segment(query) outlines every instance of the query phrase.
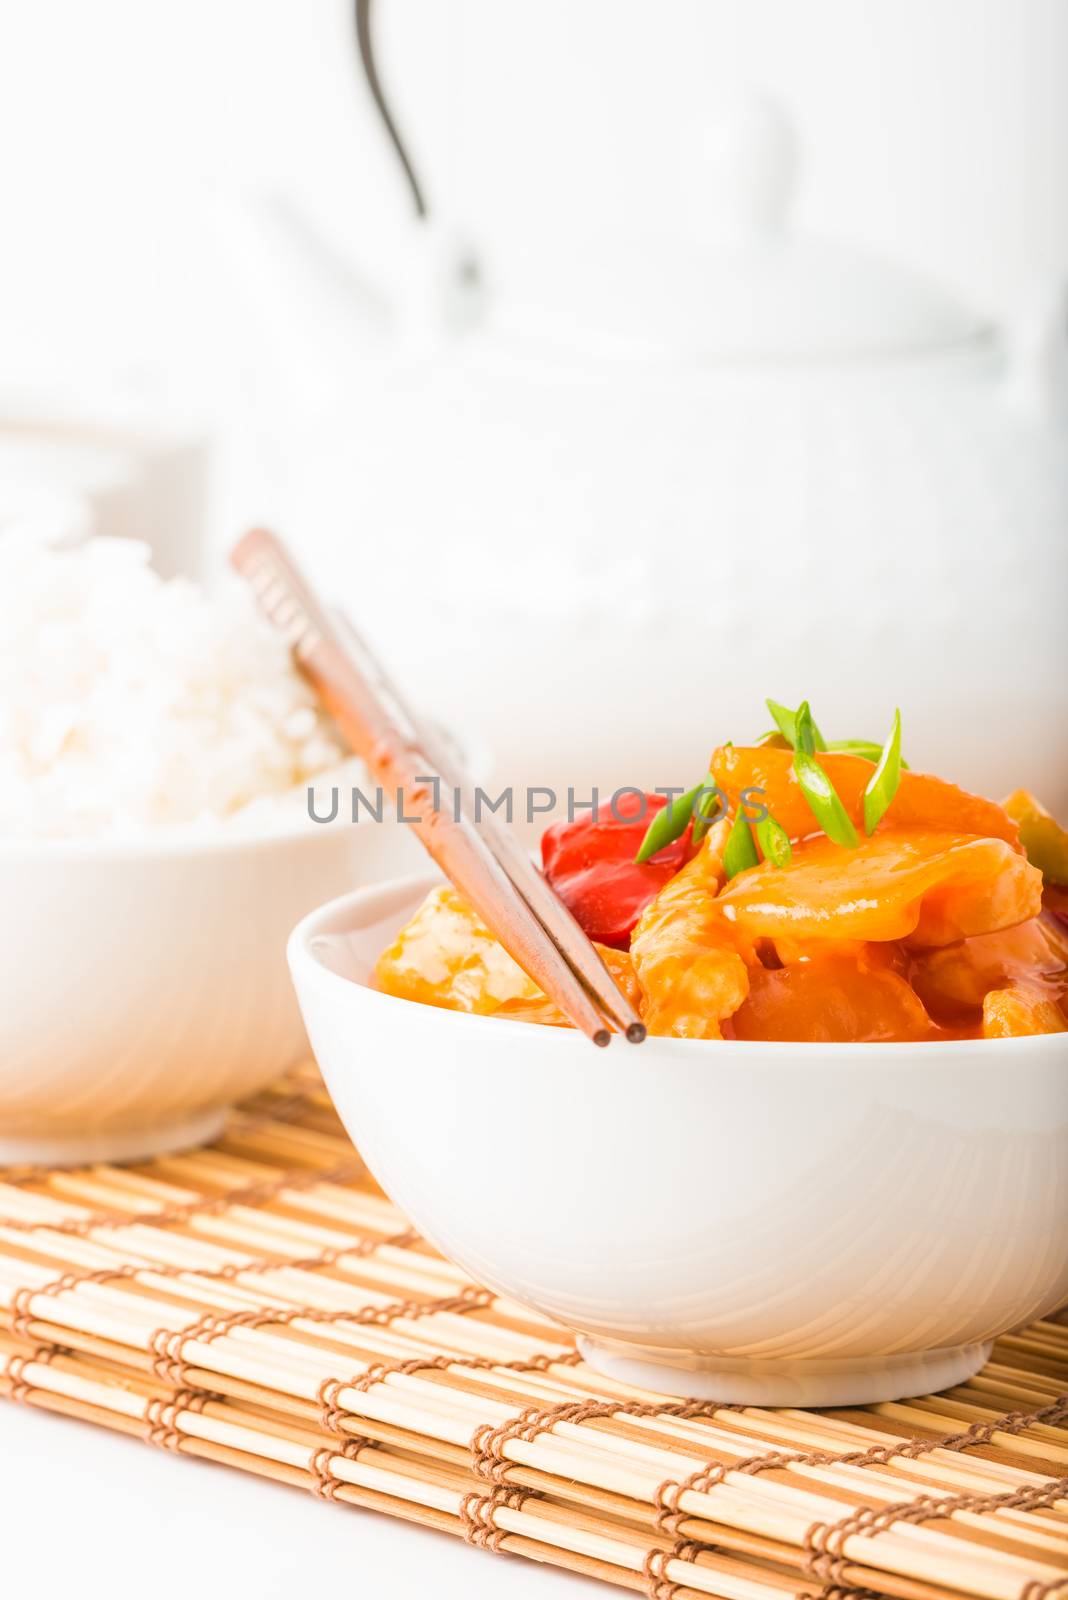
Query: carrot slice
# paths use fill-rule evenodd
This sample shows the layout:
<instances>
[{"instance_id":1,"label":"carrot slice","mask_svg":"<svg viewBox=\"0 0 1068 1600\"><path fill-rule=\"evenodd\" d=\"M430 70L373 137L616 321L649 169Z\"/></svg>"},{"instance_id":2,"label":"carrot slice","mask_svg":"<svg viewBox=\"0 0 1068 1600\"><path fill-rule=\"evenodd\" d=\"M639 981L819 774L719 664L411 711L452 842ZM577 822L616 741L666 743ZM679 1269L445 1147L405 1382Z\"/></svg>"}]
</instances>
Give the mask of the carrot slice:
<instances>
[{"instance_id":1,"label":"carrot slice","mask_svg":"<svg viewBox=\"0 0 1068 1600\"><path fill-rule=\"evenodd\" d=\"M1018 845L1018 828L1000 804L975 796L940 778L905 770L888 813L878 829L915 827L1003 840L1014 847ZM793 752L768 746L750 747L725 746L713 751L710 767L713 777L734 804L745 790L761 790L753 802L765 805L791 838L801 838L820 829L793 772ZM858 830L863 830L863 792L874 771L873 763L854 755L829 752L817 756Z\"/></svg>"},{"instance_id":2,"label":"carrot slice","mask_svg":"<svg viewBox=\"0 0 1068 1600\"><path fill-rule=\"evenodd\" d=\"M877 834L851 851L820 835L796 846L791 864L782 870L765 863L740 874L718 895L716 912L749 940L909 941L915 947L937 946L1022 923L1041 910L1042 875L1004 840L900 829Z\"/></svg>"}]
</instances>

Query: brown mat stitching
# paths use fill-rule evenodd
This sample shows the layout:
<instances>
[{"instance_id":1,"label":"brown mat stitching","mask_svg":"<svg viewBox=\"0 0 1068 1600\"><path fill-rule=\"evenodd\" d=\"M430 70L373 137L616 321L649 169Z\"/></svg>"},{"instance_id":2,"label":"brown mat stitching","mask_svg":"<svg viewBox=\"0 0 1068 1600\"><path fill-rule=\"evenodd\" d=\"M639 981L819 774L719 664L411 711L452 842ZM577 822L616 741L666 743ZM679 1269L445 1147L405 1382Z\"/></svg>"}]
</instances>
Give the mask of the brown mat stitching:
<instances>
[{"instance_id":1,"label":"brown mat stitching","mask_svg":"<svg viewBox=\"0 0 1068 1600\"><path fill-rule=\"evenodd\" d=\"M487 1495L475 1491L466 1495L461 1502L460 1513L464 1539L467 1543L499 1553L507 1531L496 1526L495 1515L499 1508L521 1509L525 1502L534 1497L530 1491L500 1486Z\"/></svg>"},{"instance_id":2,"label":"brown mat stitching","mask_svg":"<svg viewBox=\"0 0 1068 1600\"><path fill-rule=\"evenodd\" d=\"M879 1592L866 1588L847 1585L836 1584L822 1587L817 1591L798 1591L790 1600L886 1600L885 1591Z\"/></svg>"},{"instance_id":3,"label":"brown mat stitching","mask_svg":"<svg viewBox=\"0 0 1068 1600\"><path fill-rule=\"evenodd\" d=\"M341 1422L353 1414L339 1405L340 1391L346 1387L363 1393L393 1375L411 1375L420 1371L445 1370L452 1368L479 1371L499 1369L520 1372L543 1372L553 1365L577 1365L583 1359L577 1350L558 1357L539 1355L524 1360L504 1361L491 1358L464 1357L448 1355L418 1357L393 1363L375 1363L363 1373L346 1379L327 1378L321 1385L317 1396L320 1407L320 1424L328 1432L339 1432Z\"/></svg>"},{"instance_id":4,"label":"brown mat stitching","mask_svg":"<svg viewBox=\"0 0 1068 1600\"><path fill-rule=\"evenodd\" d=\"M805 1575L827 1582L848 1582L846 1569L850 1563L843 1550L845 1541L856 1534L870 1539L889 1530L895 1523L904 1522L917 1526L925 1522L949 1517L958 1512L981 1514L1006 1509L1034 1510L1045 1508L1068 1495L1068 1476L1040 1486L1029 1486L1019 1490L996 1494L959 1494L940 1498L925 1494L910 1500L877 1507L863 1507L833 1524L815 1522L807 1529L801 1545L806 1555Z\"/></svg>"},{"instance_id":5,"label":"brown mat stitching","mask_svg":"<svg viewBox=\"0 0 1068 1600\"><path fill-rule=\"evenodd\" d=\"M672 1417L683 1419L712 1416L722 1411L736 1411L743 1408L714 1402L652 1403L612 1401L580 1401L543 1408L528 1408L502 1425L483 1424L474 1431L470 1442L472 1469L476 1476L493 1483L505 1483L505 1475L513 1464L503 1454L506 1443L518 1440L532 1442L541 1432L550 1432L557 1422L580 1423L597 1418L624 1417Z\"/></svg>"},{"instance_id":6,"label":"brown mat stitching","mask_svg":"<svg viewBox=\"0 0 1068 1600\"><path fill-rule=\"evenodd\" d=\"M287 1326L300 1320L322 1324L349 1322L356 1324L385 1326L397 1318L417 1318L441 1312L462 1314L484 1309L492 1303L494 1296L490 1291L471 1287L454 1296L425 1302L410 1300L390 1302L383 1306L366 1306L335 1310L307 1307L251 1309L219 1314L208 1314L181 1329L158 1328L149 1336L148 1349L154 1357L153 1370L162 1381L185 1386L188 1381L188 1369L181 1352L186 1342L212 1343L239 1327Z\"/></svg>"},{"instance_id":7,"label":"brown mat stitching","mask_svg":"<svg viewBox=\"0 0 1068 1600\"><path fill-rule=\"evenodd\" d=\"M275 1178L235 1188L217 1196L202 1196L196 1200L163 1206L151 1212L100 1211L78 1218L32 1221L20 1218L0 1218L0 1228L26 1233L49 1231L83 1238L99 1227L118 1227L134 1225L165 1226L185 1221L195 1216L217 1213L235 1205L258 1206L274 1198L285 1189L308 1189L320 1183L346 1183L365 1173L364 1164L358 1160L347 1160L332 1167L313 1171L297 1170Z\"/></svg>"},{"instance_id":8,"label":"brown mat stitching","mask_svg":"<svg viewBox=\"0 0 1068 1600\"><path fill-rule=\"evenodd\" d=\"M966 1430L932 1439L903 1439L898 1443L842 1453L816 1451L792 1453L775 1451L746 1457L730 1463L710 1462L682 1481L668 1479L660 1484L654 1497L657 1513L656 1526L665 1533L675 1534L686 1515L677 1509L681 1494L688 1491L705 1492L733 1471L755 1475L768 1471L798 1466L885 1465L897 1458L915 1459L939 1449L962 1450L974 1445L987 1443L999 1432L1017 1434L1039 1423L1054 1425L1068 1418L1068 1394L1048 1405L1030 1413L1015 1411L989 1422L976 1422Z\"/></svg>"},{"instance_id":9,"label":"brown mat stitching","mask_svg":"<svg viewBox=\"0 0 1068 1600\"><path fill-rule=\"evenodd\" d=\"M176 1426L179 1411L201 1412L208 1401L214 1397L205 1392L184 1388L178 1390L170 1397L154 1397L147 1402L144 1417L147 1430L145 1436L146 1442L156 1447L174 1451L178 1451L185 1436Z\"/></svg>"},{"instance_id":10,"label":"brown mat stitching","mask_svg":"<svg viewBox=\"0 0 1068 1600\"><path fill-rule=\"evenodd\" d=\"M36 1386L24 1378L25 1367L34 1364L49 1364L60 1352L59 1347L39 1346L28 1352L12 1356L7 1359L5 1375L11 1385L8 1398L18 1403L25 1403Z\"/></svg>"},{"instance_id":11,"label":"brown mat stitching","mask_svg":"<svg viewBox=\"0 0 1068 1600\"><path fill-rule=\"evenodd\" d=\"M672 1560L693 1561L703 1548L710 1548L690 1540L682 1540L666 1550L659 1546L653 1547L647 1552L642 1565L642 1573L646 1580L649 1600L670 1600L684 1586L666 1577L666 1565Z\"/></svg>"},{"instance_id":12,"label":"brown mat stitching","mask_svg":"<svg viewBox=\"0 0 1068 1600\"><path fill-rule=\"evenodd\" d=\"M1035 1580L1028 1583L1021 1593L1019 1600L1046 1600L1050 1597L1060 1592L1068 1591L1068 1575L1044 1582Z\"/></svg>"},{"instance_id":13,"label":"brown mat stitching","mask_svg":"<svg viewBox=\"0 0 1068 1600\"><path fill-rule=\"evenodd\" d=\"M339 1488L348 1486L347 1481L339 1478L333 1473L331 1464L334 1457L341 1456L347 1459L355 1459L361 1450L367 1448L371 1441L354 1437L341 1444L332 1444L315 1449L309 1457L308 1470L312 1476L311 1491L316 1497L330 1501L336 1500Z\"/></svg>"},{"instance_id":14,"label":"brown mat stitching","mask_svg":"<svg viewBox=\"0 0 1068 1600\"><path fill-rule=\"evenodd\" d=\"M20 1286L12 1296L9 1307L12 1313L11 1330L17 1337L27 1338L32 1321L45 1319L31 1311L30 1302L40 1296L52 1297L86 1283L106 1283L110 1281L133 1280L141 1273L172 1279L188 1275L212 1281L233 1281L243 1274L264 1274L277 1270L313 1270L334 1265L344 1256L367 1257L386 1245L405 1248L420 1237L414 1229L410 1229L379 1240L366 1239L347 1246L330 1247L314 1255L274 1258L260 1257L243 1264L231 1263L218 1268L201 1268L189 1265L133 1263L92 1270L73 1270L37 1286Z\"/></svg>"}]
</instances>

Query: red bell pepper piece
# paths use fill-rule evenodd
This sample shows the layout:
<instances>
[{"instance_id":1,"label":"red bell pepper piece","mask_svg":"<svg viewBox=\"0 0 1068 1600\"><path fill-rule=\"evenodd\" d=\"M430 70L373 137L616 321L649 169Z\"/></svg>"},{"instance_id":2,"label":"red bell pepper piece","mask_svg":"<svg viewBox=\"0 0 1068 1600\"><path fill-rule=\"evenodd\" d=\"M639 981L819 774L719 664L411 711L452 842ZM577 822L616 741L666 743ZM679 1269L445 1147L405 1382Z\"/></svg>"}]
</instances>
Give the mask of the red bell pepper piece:
<instances>
[{"instance_id":1,"label":"red bell pepper piece","mask_svg":"<svg viewBox=\"0 0 1068 1600\"><path fill-rule=\"evenodd\" d=\"M626 951L639 916L667 881L683 867L689 853L690 829L644 864L633 861L650 823L667 802L664 796L646 794L644 808L640 795L628 791L617 798L614 813L609 802L602 803L597 811L572 821L553 824L543 834L541 844L543 867L547 878L590 938L606 946Z\"/></svg>"}]
</instances>

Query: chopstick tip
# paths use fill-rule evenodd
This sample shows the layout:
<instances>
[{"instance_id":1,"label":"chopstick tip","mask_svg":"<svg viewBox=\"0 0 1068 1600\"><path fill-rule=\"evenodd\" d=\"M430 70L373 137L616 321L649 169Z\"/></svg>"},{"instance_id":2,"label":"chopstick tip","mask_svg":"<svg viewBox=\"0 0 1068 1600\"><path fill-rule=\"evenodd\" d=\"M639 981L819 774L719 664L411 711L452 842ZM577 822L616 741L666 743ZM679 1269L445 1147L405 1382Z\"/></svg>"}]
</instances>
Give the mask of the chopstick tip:
<instances>
[{"instance_id":1,"label":"chopstick tip","mask_svg":"<svg viewBox=\"0 0 1068 1600\"><path fill-rule=\"evenodd\" d=\"M599 1028L592 1036L592 1040L595 1045L602 1048L606 1047L610 1044L611 1036L611 1031L607 1028Z\"/></svg>"},{"instance_id":2,"label":"chopstick tip","mask_svg":"<svg viewBox=\"0 0 1068 1600\"><path fill-rule=\"evenodd\" d=\"M629 1025L626 1030L626 1037L629 1042L633 1044L638 1044L644 1041L647 1036L647 1030L644 1024L640 1022L634 1022Z\"/></svg>"}]
</instances>

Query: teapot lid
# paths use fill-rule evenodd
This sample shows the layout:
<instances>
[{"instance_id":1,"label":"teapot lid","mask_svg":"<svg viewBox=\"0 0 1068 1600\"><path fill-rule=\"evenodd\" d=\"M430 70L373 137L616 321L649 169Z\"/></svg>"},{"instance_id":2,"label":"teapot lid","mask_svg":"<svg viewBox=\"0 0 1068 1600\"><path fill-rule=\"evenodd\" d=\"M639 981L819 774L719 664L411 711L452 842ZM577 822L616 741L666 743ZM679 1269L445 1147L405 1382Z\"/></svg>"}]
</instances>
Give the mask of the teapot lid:
<instances>
[{"instance_id":1,"label":"teapot lid","mask_svg":"<svg viewBox=\"0 0 1068 1600\"><path fill-rule=\"evenodd\" d=\"M591 355L734 362L870 360L968 345L987 332L981 323L939 285L893 261L838 242L819 239L794 230L789 218L799 170L797 139L780 105L752 93L707 131L701 147L709 198L701 239L616 240L610 251L574 249L566 260L536 261L533 292L511 294L493 308L489 321L507 339L531 340Z\"/></svg>"}]
</instances>

